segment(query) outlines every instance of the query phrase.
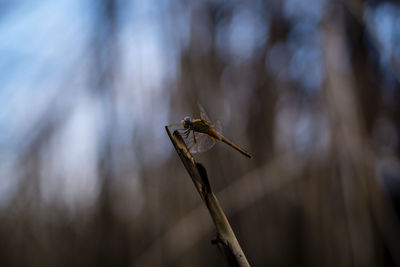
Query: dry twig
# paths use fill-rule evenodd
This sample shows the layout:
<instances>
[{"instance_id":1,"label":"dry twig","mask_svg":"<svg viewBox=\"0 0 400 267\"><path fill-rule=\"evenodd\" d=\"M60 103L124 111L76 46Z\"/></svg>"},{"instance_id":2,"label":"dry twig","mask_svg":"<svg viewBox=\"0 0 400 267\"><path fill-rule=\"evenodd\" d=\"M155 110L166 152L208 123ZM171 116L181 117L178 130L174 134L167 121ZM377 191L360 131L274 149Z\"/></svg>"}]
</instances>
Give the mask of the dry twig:
<instances>
[{"instance_id":1,"label":"dry twig","mask_svg":"<svg viewBox=\"0 0 400 267\"><path fill-rule=\"evenodd\" d=\"M216 227L217 233L217 238L212 242L218 245L218 247L224 256L230 266L250 266L227 219L219 203L210 186L205 168L200 163L196 163L186 146L180 134L176 131L172 134L166 125L166 130L178 154L189 174L193 182L203 201L206 205Z\"/></svg>"}]
</instances>

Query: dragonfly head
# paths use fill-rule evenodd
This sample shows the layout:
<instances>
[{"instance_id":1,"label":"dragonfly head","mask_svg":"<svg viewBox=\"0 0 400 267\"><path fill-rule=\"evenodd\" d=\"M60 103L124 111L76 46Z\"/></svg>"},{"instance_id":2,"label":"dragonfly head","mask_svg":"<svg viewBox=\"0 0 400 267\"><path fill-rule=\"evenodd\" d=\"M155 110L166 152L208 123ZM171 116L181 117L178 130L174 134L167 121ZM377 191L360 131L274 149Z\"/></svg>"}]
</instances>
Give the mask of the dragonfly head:
<instances>
[{"instance_id":1,"label":"dragonfly head","mask_svg":"<svg viewBox=\"0 0 400 267\"><path fill-rule=\"evenodd\" d=\"M185 129L187 129L191 126L192 122L192 121L191 117L187 116L181 121L181 123Z\"/></svg>"}]
</instances>

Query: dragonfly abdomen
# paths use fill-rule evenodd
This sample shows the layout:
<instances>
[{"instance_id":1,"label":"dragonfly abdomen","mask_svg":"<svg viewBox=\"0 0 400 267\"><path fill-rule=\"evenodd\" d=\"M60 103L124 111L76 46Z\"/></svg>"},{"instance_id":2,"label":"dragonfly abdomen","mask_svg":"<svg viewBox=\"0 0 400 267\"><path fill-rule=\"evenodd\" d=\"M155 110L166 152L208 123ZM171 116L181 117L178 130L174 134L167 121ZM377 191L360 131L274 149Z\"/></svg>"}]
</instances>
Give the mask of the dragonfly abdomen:
<instances>
[{"instance_id":1,"label":"dragonfly abdomen","mask_svg":"<svg viewBox=\"0 0 400 267\"><path fill-rule=\"evenodd\" d=\"M223 142L240 152L242 154L249 158L251 158L251 155L244 150L242 148L235 144L225 137L223 135L219 134L219 138L218 139Z\"/></svg>"}]
</instances>

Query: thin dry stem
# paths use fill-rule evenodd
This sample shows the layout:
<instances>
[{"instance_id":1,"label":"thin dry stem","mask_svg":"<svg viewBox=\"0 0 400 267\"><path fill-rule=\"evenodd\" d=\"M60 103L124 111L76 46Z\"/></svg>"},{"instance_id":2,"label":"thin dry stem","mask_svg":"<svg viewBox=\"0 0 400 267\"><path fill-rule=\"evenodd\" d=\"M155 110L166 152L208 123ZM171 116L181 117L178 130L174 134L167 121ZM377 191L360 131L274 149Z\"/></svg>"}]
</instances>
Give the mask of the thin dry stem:
<instances>
[{"instance_id":1,"label":"thin dry stem","mask_svg":"<svg viewBox=\"0 0 400 267\"><path fill-rule=\"evenodd\" d=\"M211 216L216 227L217 233L216 242L220 250L230 266L250 266L230 225L228 220L210 186L205 168L200 163L196 163L186 146L180 134L176 131L172 134L166 125L166 130L178 154L190 176L195 186L207 208Z\"/></svg>"}]
</instances>

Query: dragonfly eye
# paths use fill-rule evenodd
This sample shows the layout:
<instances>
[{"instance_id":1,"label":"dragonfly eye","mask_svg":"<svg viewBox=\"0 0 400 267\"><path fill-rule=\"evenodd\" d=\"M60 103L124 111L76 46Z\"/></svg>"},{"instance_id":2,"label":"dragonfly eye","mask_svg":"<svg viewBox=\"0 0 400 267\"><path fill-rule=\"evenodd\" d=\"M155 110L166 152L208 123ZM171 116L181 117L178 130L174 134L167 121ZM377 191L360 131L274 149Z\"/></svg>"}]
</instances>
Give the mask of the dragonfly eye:
<instances>
[{"instance_id":1,"label":"dragonfly eye","mask_svg":"<svg viewBox=\"0 0 400 267\"><path fill-rule=\"evenodd\" d=\"M187 116L183 118L185 119L183 120L182 121L182 125L183 125L185 129L189 128L192 122L192 119L188 116Z\"/></svg>"}]
</instances>

